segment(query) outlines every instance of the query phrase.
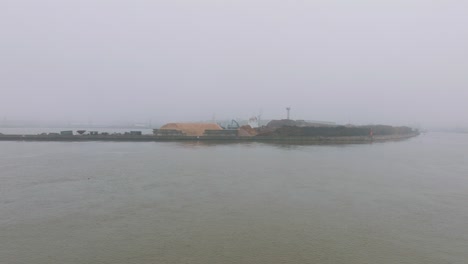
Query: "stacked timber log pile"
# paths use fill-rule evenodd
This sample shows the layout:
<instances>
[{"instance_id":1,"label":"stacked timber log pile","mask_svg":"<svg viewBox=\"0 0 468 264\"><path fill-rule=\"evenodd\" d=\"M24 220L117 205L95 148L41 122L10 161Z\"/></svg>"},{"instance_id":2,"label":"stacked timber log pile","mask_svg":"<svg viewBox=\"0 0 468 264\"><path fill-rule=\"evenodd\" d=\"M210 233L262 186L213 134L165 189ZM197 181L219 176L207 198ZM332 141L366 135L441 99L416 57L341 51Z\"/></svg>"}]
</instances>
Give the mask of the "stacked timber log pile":
<instances>
[{"instance_id":1,"label":"stacked timber log pile","mask_svg":"<svg viewBox=\"0 0 468 264\"><path fill-rule=\"evenodd\" d=\"M181 131L184 135L189 136L203 136L205 132L205 130L222 130L222 129L218 124L212 123L168 123L161 127L159 130L166 130Z\"/></svg>"}]
</instances>

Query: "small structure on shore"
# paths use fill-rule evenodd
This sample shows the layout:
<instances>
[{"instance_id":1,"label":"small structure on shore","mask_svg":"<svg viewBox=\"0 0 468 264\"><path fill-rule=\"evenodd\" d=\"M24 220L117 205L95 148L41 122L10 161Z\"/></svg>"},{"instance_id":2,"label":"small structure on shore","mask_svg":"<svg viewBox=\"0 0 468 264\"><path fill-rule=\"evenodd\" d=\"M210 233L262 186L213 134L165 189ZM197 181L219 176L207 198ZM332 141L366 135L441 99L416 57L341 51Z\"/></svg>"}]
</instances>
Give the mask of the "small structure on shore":
<instances>
[{"instance_id":1,"label":"small structure on shore","mask_svg":"<svg viewBox=\"0 0 468 264\"><path fill-rule=\"evenodd\" d=\"M141 136L142 135L142 131L130 131L130 133L128 134L135 136Z\"/></svg>"},{"instance_id":2,"label":"small structure on shore","mask_svg":"<svg viewBox=\"0 0 468 264\"><path fill-rule=\"evenodd\" d=\"M72 136L73 135L73 131L69 130L70 131L62 131L61 130L60 135L65 136Z\"/></svg>"}]
</instances>

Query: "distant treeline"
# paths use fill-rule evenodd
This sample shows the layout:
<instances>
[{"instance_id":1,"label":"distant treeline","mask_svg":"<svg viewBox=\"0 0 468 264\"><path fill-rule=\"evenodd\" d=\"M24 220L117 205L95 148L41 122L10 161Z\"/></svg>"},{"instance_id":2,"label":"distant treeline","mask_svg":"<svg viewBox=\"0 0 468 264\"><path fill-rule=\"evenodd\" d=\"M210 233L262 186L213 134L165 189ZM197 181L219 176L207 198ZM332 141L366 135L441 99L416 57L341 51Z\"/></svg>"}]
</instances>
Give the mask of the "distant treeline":
<instances>
[{"instance_id":1,"label":"distant treeline","mask_svg":"<svg viewBox=\"0 0 468 264\"><path fill-rule=\"evenodd\" d=\"M384 125L376 125L374 126L364 126L348 127L344 126L328 127L306 127L288 126L284 126L273 131L261 134L261 136L312 136L335 137L358 136L368 136L373 135L377 136L396 135L405 135L414 133L418 132L409 127L401 126L403 127L396 127Z\"/></svg>"}]
</instances>

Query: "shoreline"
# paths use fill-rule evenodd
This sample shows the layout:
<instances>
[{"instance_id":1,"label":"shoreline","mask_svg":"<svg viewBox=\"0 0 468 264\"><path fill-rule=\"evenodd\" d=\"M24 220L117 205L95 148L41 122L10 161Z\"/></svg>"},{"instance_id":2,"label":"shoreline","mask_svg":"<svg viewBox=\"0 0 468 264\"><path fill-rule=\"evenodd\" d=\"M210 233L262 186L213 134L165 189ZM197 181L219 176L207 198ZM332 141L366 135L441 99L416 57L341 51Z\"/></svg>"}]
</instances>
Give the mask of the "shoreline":
<instances>
[{"instance_id":1,"label":"shoreline","mask_svg":"<svg viewBox=\"0 0 468 264\"><path fill-rule=\"evenodd\" d=\"M420 133L411 133L413 134L395 135L388 135L384 136L376 135L372 137L366 136L330 137L317 136L293 136L289 137L285 136L278 137L270 136L257 136L249 137L227 136L165 136L143 135L56 135L0 135L0 141L20 141L65 142L87 142L94 141L117 142L196 142L200 141L207 142L263 142L286 143L299 143L322 144L347 144L364 143L381 142L402 140L418 136Z\"/></svg>"}]
</instances>

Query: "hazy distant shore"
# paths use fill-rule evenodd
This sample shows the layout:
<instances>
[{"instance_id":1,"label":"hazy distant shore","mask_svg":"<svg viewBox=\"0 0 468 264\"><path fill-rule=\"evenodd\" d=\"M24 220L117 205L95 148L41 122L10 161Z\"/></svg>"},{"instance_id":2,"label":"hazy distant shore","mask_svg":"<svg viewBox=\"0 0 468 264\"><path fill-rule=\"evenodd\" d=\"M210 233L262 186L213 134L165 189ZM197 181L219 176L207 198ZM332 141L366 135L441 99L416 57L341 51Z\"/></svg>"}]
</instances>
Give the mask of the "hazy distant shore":
<instances>
[{"instance_id":1,"label":"hazy distant shore","mask_svg":"<svg viewBox=\"0 0 468 264\"><path fill-rule=\"evenodd\" d=\"M365 136L323 137L307 136L277 136L273 137L269 136L243 137L209 136L165 136L143 135L136 136L130 135L74 135L70 136L56 135L0 135L0 141L59 141L70 142L93 141L135 142L182 141L208 141L231 142L300 142L322 144L345 144L389 141L407 139L419 135L419 133L413 133L411 134L392 135Z\"/></svg>"}]
</instances>

